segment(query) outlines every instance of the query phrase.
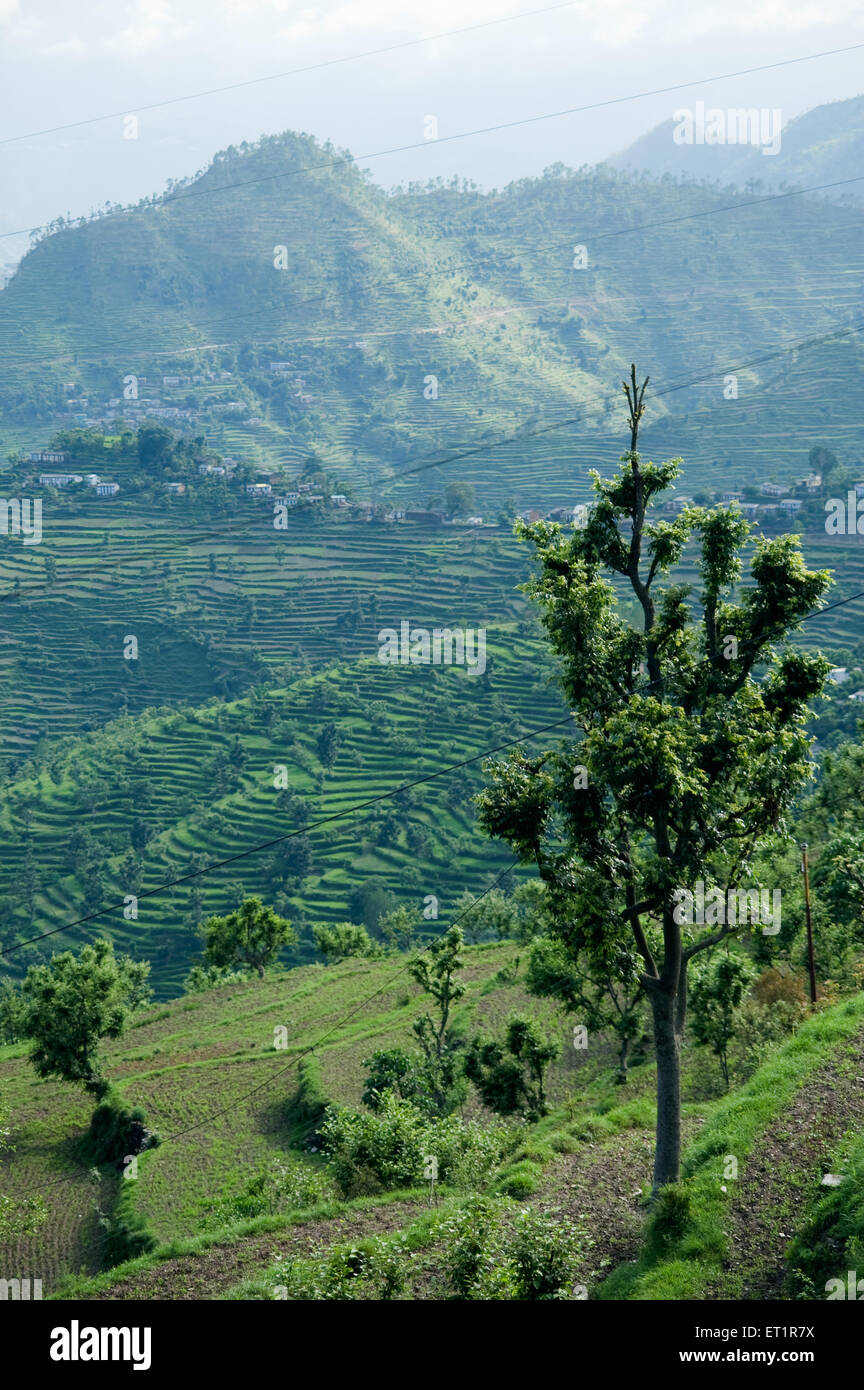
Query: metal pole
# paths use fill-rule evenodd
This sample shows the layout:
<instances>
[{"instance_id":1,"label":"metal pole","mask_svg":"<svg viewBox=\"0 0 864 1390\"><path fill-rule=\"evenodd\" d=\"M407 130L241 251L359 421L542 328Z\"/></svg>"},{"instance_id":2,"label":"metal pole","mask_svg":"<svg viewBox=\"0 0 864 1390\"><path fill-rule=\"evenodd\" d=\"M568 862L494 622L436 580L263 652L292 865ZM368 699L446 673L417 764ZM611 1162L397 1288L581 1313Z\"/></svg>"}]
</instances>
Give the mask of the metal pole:
<instances>
[{"instance_id":1,"label":"metal pole","mask_svg":"<svg viewBox=\"0 0 864 1390\"><path fill-rule=\"evenodd\" d=\"M801 845L802 857L802 867L804 878L804 889L807 937L810 1002L815 1005L817 999L813 936L810 894L808 858L808 843L803 841Z\"/></svg>"}]
</instances>

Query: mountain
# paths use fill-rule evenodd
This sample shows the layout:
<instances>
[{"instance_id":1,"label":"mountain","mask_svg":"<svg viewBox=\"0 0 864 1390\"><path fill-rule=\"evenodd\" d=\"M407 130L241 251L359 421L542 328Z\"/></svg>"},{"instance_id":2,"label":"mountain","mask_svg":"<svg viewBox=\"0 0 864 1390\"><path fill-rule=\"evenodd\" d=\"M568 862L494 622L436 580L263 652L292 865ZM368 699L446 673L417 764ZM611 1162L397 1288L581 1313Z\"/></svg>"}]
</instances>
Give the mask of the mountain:
<instances>
[{"instance_id":1,"label":"mountain","mask_svg":"<svg viewBox=\"0 0 864 1390\"><path fill-rule=\"evenodd\" d=\"M355 491L419 503L455 474L435 461L468 451L456 474L476 483L486 510L510 494L551 505L570 501L596 459L599 435L622 434L618 383L632 359L653 374L652 423L674 416L677 429L657 434L659 448L680 428L695 450L690 466L699 473L724 468L731 483L766 465L746 408L755 402L761 423L774 435L776 382L783 382L782 449L805 455L814 441L813 382L821 376L817 407L846 454L860 455L864 439L852 385L861 362L857 337L842 339L839 370L821 370L833 351L809 340L850 327L861 314L862 214L804 197L732 211L719 190L603 168L576 172L559 167L492 192L441 183L384 194L342 152L288 133L222 153L203 173L132 209L118 209L77 227L59 226L35 245L0 295L0 410L3 450L45 442L59 425L162 414L254 467L300 467L312 452ZM724 398L724 376L738 368L739 395L731 410ZM715 429L725 436L722 454L708 442Z\"/></svg>"},{"instance_id":2,"label":"mountain","mask_svg":"<svg viewBox=\"0 0 864 1390\"><path fill-rule=\"evenodd\" d=\"M630 147L608 161L613 168L645 172L656 177L671 176L738 186L760 185L764 190L841 184L852 179L860 181L824 191L825 198L864 203L864 95L821 105L783 125L781 116L779 150L763 153L761 121L766 120L764 145L770 149L770 115L760 113L760 131L758 144L706 143L677 143L675 136L676 127L682 139L686 128L681 120L669 119L635 141ZM696 104L683 102L680 109L695 112ZM716 103L705 101L705 118Z\"/></svg>"}]
</instances>

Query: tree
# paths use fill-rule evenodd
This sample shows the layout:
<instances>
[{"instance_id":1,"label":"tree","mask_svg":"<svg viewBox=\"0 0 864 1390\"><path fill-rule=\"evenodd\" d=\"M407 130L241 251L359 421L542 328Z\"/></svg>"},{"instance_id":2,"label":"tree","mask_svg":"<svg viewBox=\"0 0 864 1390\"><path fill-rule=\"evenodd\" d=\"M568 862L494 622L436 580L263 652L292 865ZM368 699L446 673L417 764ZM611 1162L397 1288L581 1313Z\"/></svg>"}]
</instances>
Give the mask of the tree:
<instances>
[{"instance_id":1,"label":"tree","mask_svg":"<svg viewBox=\"0 0 864 1390\"><path fill-rule=\"evenodd\" d=\"M445 491L445 509L448 517L459 515L469 515L476 511L477 505L477 497L476 490L473 484L465 482L454 482L447 484Z\"/></svg>"},{"instance_id":2,"label":"tree","mask_svg":"<svg viewBox=\"0 0 864 1390\"><path fill-rule=\"evenodd\" d=\"M334 722L328 722L321 730L316 741L319 758L322 764L328 771L332 769L335 763L339 747L341 743L341 735Z\"/></svg>"},{"instance_id":3,"label":"tree","mask_svg":"<svg viewBox=\"0 0 864 1390\"><path fill-rule=\"evenodd\" d=\"M231 913L225 916L211 916L202 926L201 933L205 940L204 955L209 964L224 968L250 967L257 970L259 978L263 978L266 966L270 966L284 947L296 944L296 935L289 921L281 917L270 907L265 906L258 897L248 897Z\"/></svg>"},{"instance_id":4,"label":"tree","mask_svg":"<svg viewBox=\"0 0 864 1390\"><path fill-rule=\"evenodd\" d=\"M415 908L401 905L383 913L378 920L378 930L383 940L394 950L409 950L421 924L420 912Z\"/></svg>"},{"instance_id":5,"label":"tree","mask_svg":"<svg viewBox=\"0 0 864 1390\"><path fill-rule=\"evenodd\" d=\"M32 1040L30 1060L40 1078L55 1077L81 1085L100 1100L108 1085L102 1074L97 1051L102 1038L118 1038L124 1031L135 1000L140 1000L146 977L129 957L115 957L112 942L100 939L83 947L79 957L68 951L53 957L50 963L31 966L21 986L26 1012L24 1023L26 1036Z\"/></svg>"},{"instance_id":6,"label":"tree","mask_svg":"<svg viewBox=\"0 0 864 1390\"><path fill-rule=\"evenodd\" d=\"M376 953L376 948L364 926L349 922L330 925L322 924L313 926L313 935L318 950L325 958L328 964L350 957L367 957Z\"/></svg>"},{"instance_id":7,"label":"tree","mask_svg":"<svg viewBox=\"0 0 864 1390\"><path fill-rule=\"evenodd\" d=\"M521 1114L533 1122L547 1113L544 1079L547 1065L558 1056L559 1047L545 1037L537 1022L522 1015L510 1019L502 1042L475 1036L467 1052L464 1067L465 1075L475 1084L484 1104L501 1115Z\"/></svg>"},{"instance_id":8,"label":"tree","mask_svg":"<svg viewBox=\"0 0 864 1390\"><path fill-rule=\"evenodd\" d=\"M370 933L376 929L381 915L390 911L395 904L394 894L386 886L382 879L372 876L351 890L349 897L349 910L352 920L364 924Z\"/></svg>"},{"instance_id":9,"label":"tree","mask_svg":"<svg viewBox=\"0 0 864 1390\"><path fill-rule=\"evenodd\" d=\"M432 1102L439 1113L445 1113L461 1100L455 1045L449 1031L451 1008L465 994L465 986L455 978L456 972L463 967L462 951L464 943L461 927L453 924L444 935L433 941L426 952L419 956L409 966L410 975L434 1001L436 1017L427 1012L414 1020L412 1030L420 1045Z\"/></svg>"},{"instance_id":10,"label":"tree","mask_svg":"<svg viewBox=\"0 0 864 1390\"><path fill-rule=\"evenodd\" d=\"M628 972L621 976L593 970L590 958L584 951L576 961L563 943L553 935L537 938L532 944L526 977L528 991L539 997L553 997L562 1002L568 1012L579 1019L590 1034L596 1034L608 1029L615 1034L618 1044L618 1070L616 1082L626 1084L630 1048L640 1029L644 994L640 981Z\"/></svg>"},{"instance_id":11,"label":"tree","mask_svg":"<svg viewBox=\"0 0 864 1390\"><path fill-rule=\"evenodd\" d=\"M729 952L718 957L709 958L695 976L691 993L691 1010L693 1034L699 1044L708 1046L720 1062L726 1089L729 1089L728 1048L733 1036L739 1008L746 990L755 977L756 972L748 959L742 955Z\"/></svg>"},{"instance_id":12,"label":"tree","mask_svg":"<svg viewBox=\"0 0 864 1390\"><path fill-rule=\"evenodd\" d=\"M604 975L638 978L651 1004L657 1069L657 1128L653 1189L678 1181L680 1158L680 1049L686 1014L688 964L695 955L742 929L735 913L712 929L687 926L681 894L702 881L735 893L747 875L752 856L782 830L787 809L812 772L805 723L809 702L825 685L829 663L794 649L773 650L820 602L830 583L829 573L806 570L797 537L757 538L750 564L752 585L735 598L744 547L752 544L751 528L737 510L689 508L672 521L648 519L656 499L679 475L681 460L644 464L637 448L647 380L639 387L634 366L626 386L631 442L613 479L593 475L598 501L585 528L564 534L559 526L542 522L518 528L536 547L541 569L525 588L540 606L548 639L561 661L561 684L582 740L530 758L520 748L487 769L491 783L478 799L481 822L489 834L507 841L525 864L532 862L547 885L552 930L575 962L584 952ZM698 538L701 594L692 602L690 585L672 584L656 595L655 582L673 569L692 538ZM641 609L641 631L616 613L616 591L606 575L620 576L630 587Z\"/></svg>"}]
</instances>

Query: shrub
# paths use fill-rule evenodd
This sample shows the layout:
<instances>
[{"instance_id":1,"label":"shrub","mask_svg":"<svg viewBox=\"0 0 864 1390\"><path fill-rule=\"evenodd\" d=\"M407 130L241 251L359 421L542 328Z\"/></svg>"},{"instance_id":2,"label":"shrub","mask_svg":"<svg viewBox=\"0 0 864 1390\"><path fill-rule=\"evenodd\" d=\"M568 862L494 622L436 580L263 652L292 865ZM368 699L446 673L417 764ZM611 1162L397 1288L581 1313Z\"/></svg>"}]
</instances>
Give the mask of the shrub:
<instances>
[{"instance_id":1,"label":"shrub","mask_svg":"<svg viewBox=\"0 0 864 1390\"><path fill-rule=\"evenodd\" d=\"M277 1160L261 1167L240 1193L211 1205L206 1221L209 1227L227 1225L265 1215L275 1215L316 1206L334 1195L332 1185L325 1174L303 1162Z\"/></svg>"},{"instance_id":2,"label":"shrub","mask_svg":"<svg viewBox=\"0 0 864 1390\"><path fill-rule=\"evenodd\" d=\"M582 1235L574 1224L555 1213L540 1215L525 1210L516 1217L509 1249L510 1257L515 1270L515 1298L542 1301L566 1299L571 1295L583 1246Z\"/></svg>"},{"instance_id":3,"label":"shrub","mask_svg":"<svg viewBox=\"0 0 864 1390\"><path fill-rule=\"evenodd\" d=\"M511 1131L502 1125L484 1125L474 1121L464 1124L456 1115L438 1119L428 1117L413 1104L389 1091L383 1093L374 1114L330 1107L320 1132L322 1144L330 1158L331 1170L342 1192L351 1197L423 1182L430 1157L436 1159L438 1180L470 1188L486 1183L511 1142Z\"/></svg>"},{"instance_id":4,"label":"shrub","mask_svg":"<svg viewBox=\"0 0 864 1390\"><path fill-rule=\"evenodd\" d=\"M89 1132L84 1139L85 1150L89 1161L98 1164L111 1164L120 1168L127 1156L136 1155L159 1144L159 1135L147 1129L145 1112L140 1107L130 1108L118 1092L110 1089L92 1114Z\"/></svg>"}]
</instances>

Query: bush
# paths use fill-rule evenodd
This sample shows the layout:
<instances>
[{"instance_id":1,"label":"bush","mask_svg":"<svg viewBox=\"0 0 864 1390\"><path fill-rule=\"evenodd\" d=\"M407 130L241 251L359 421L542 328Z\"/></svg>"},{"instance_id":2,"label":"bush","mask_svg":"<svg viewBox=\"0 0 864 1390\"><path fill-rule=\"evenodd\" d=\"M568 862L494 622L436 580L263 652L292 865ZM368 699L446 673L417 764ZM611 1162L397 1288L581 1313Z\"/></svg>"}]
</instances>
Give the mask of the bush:
<instances>
[{"instance_id":1,"label":"bush","mask_svg":"<svg viewBox=\"0 0 864 1390\"><path fill-rule=\"evenodd\" d=\"M96 1164L110 1164L122 1168L125 1157L139 1154L147 1149L157 1146L160 1142L157 1134L147 1129L145 1112L139 1107L130 1108L116 1090L110 1090L93 1112L89 1131L83 1142L88 1160Z\"/></svg>"},{"instance_id":2,"label":"bush","mask_svg":"<svg viewBox=\"0 0 864 1390\"><path fill-rule=\"evenodd\" d=\"M103 1260L107 1269L151 1251L156 1247L156 1239L147 1226L146 1218L134 1209L134 1181L121 1181L120 1187L112 1216L100 1218L99 1224L105 1232Z\"/></svg>"},{"instance_id":3,"label":"bush","mask_svg":"<svg viewBox=\"0 0 864 1390\"><path fill-rule=\"evenodd\" d=\"M286 1258L275 1266L275 1287L282 1298L294 1301L318 1301L371 1299L389 1301L399 1297L406 1285L407 1261L410 1257L404 1240L384 1241L379 1237L361 1245L338 1247L327 1252L320 1250L311 1258Z\"/></svg>"},{"instance_id":4,"label":"bush","mask_svg":"<svg viewBox=\"0 0 864 1390\"><path fill-rule=\"evenodd\" d=\"M515 1270L516 1299L543 1301L567 1299L571 1294L583 1246L582 1237L576 1226L556 1213L540 1215L524 1210L516 1219L510 1246L510 1257Z\"/></svg>"},{"instance_id":5,"label":"bush","mask_svg":"<svg viewBox=\"0 0 864 1390\"><path fill-rule=\"evenodd\" d=\"M457 1298L476 1300L500 1300L545 1301L571 1298L584 1243L582 1233L570 1222L555 1213L537 1214L524 1210L510 1220L506 1208L496 1208L488 1200L476 1199L454 1214L444 1225L446 1279Z\"/></svg>"},{"instance_id":6,"label":"bush","mask_svg":"<svg viewBox=\"0 0 864 1390\"><path fill-rule=\"evenodd\" d=\"M685 1233L690 1222L690 1193L684 1185L669 1185L660 1189L657 1195L648 1237L649 1247L655 1252L665 1251L679 1242Z\"/></svg>"},{"instance_id":7,"label":"bush","mask_svg":"<svg viewBox=\"0 0 864 1390\"><path fill-rule=\"evenodd\" d=\"M251 971L242 969L233 969L211 965L207 966L195 965L190 970L184 982L184 993L189 994L203 992L224 985L244 983L252 978Z\"/></svg>"},{"instance_id":8,"label":"bush","mask_svg":"<svg viewBox=\"0 0 864 1390\"><path fill-rule=\"evenodd\" d=\"M427 1176L429 1159L436 1160L438 1180L462 1187L478 1187L487 1182L513 1140L513 1132L502 1125L484 1125L475 1121L464 1123L456 1116L437 1119L428 1117L410 1102L389 1091L382 1093L378 1109L371 1114L330 1107L320 1132L322 1144L330 1158L331 1170L342 1192L351 1197L421 1183Z\"/></svg>"},{"instance_id":9,"label":"bush","mask_svg":"<svg viewBox=\"0 0 864 1390\"><path fill-rule=\"evenodd\" d=\"M277 1215L318 1205L334 1195L332 1185L325 1174L303 1162L277 1160L260 1168L240 1193L211 1205L205 1224L210 1227L228 1225L266 1215Z\"/></svg>"}]
</instances>

